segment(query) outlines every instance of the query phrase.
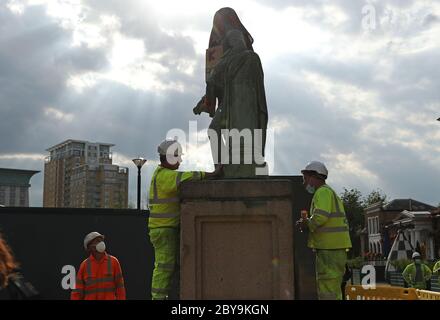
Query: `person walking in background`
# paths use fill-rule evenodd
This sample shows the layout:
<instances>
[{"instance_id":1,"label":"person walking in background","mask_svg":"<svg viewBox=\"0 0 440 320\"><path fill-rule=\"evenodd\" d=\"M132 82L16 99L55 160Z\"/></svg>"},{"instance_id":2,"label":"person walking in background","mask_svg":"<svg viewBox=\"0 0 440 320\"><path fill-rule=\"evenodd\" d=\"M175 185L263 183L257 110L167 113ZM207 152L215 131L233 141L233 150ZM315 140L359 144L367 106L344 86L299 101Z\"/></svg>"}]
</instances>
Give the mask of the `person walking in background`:
<instances>
[{"instance_id":1,"label":"person walking in background","mask_svg":"<svg viewBox=\"0 0 440 320\"><path fill-rule=\"evenodd\" d=\"M106 253L106 246L104 242L104 235L97 232L91 232L84 238L84 249L89 253L89 257L81 263L77 276L76 283L76 287L71 294L71 300L126 300L126 295L124 281L120 264L117 258Z\"/></svg>"}]
</instances>

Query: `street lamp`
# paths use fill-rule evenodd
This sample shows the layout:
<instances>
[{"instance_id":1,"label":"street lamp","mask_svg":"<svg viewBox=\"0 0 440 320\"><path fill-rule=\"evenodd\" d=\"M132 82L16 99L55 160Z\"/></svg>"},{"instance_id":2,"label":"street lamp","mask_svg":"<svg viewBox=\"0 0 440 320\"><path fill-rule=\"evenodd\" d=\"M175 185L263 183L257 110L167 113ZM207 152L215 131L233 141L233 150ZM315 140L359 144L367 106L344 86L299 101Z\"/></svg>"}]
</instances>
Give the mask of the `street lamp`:
<instances>
[{"instance_id":1,"label":"street lamp","mask_svg":"<svg viewBox=\"0 0 440 320\"><path fill-rule=\"evenodd\" d=\"M137 196L137 209L140 210L141 189L141 169L147 160L143 158L137 158L132 160L137 167L138 169L138 177Z\"/></svg>"}]
</instances>

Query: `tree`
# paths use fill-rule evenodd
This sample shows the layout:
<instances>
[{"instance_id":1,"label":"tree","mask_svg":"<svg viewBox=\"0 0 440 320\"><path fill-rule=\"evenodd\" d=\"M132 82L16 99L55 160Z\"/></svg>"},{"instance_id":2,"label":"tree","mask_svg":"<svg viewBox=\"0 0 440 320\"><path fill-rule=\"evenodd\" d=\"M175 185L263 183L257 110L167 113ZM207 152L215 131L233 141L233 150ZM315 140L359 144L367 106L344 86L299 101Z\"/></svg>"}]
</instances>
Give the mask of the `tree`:
<instances>
[{"instance_id":1,"label":"tree","mask_svg":"<svg viewBox=\"0 0 440 320\"><path fill-rule=\"evenodd\" d=\"M378 202L384 203L385 202L387 197L383 192L382 190L378 189L377 190L373 190L369 195L364 198L363 203L364 208L366 208L368 206Z\"/></svg>"},{"instance_id":2,"label":"tree","mask_svg":"<svg viewBox=\"0 0 440 320\"><path fill-rule=\"evenodd\" d=\"M341 199L343 202L348 224L349 224L349 231L352 242L353 247L351 251L351 256L360 256L360 237L359 232L363 229L364 225L364 204L362 200L362 195L360 191L356 189L349 189L344 188L344 191L341 195Z\"/></svg>"},{"instance_id":3,"label":"tree","mask_svg":"<svg viewBox=\"0 0 440 320\"><path fill-rule=\"evenodd\" d=\"M349 189L344 188L344 191L341 195L341 199L343 202L346 215L349 226L350 238L351 238L353 247L351 251L351 256L355 257L360 255L360 234L361 230L365 227L365 223L364 210L370 205L379 202L385 202L387 196L380 189L374 190L367 195L368 196L363 197L361 192L357 189Z\"/></svg>"}]
</instances>

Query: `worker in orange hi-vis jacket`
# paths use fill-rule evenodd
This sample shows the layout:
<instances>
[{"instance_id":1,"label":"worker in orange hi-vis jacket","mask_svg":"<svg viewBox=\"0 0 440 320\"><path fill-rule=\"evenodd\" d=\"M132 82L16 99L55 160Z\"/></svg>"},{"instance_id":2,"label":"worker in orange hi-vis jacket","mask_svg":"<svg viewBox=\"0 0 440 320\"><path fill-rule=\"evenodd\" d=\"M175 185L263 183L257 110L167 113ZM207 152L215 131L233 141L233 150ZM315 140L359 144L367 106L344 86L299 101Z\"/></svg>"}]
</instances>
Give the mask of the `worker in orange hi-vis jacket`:
<instances>
[{"instance_id":1,"label":"worker in orange hi-vis jacket","mask_svg":"<svg viewBox=\"0 0 440 320\"><path fill-rule=\"evenodd\" d=\"M84 248L91 255L81 263L76 280L76 287L71 294L71 300L126 300L126 295L124 281L120 264L117 258L106 253L105 249L104 236L97 232L91 232L84 238Z\"/></svg>"}]
</instances>

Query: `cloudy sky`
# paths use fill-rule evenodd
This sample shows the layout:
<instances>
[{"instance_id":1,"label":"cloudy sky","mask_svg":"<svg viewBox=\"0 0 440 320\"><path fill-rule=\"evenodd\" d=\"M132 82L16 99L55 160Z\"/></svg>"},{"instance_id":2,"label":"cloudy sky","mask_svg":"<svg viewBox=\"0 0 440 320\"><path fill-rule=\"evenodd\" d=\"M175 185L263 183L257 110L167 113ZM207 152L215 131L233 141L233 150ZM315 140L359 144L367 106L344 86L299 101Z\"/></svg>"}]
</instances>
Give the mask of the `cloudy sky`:
<instances>
[{"instance_id":1,"label":"cloudy sky","mask_svg":"<svg viewBox=\"0 0 440 320\"><path fill-rule=\"evenodd\" d=\"M254 39L254 48L263 63L270 128L274 130L273 156L269 158L272 174L296 176L309 160L324 161L330 171L328 183L340 192L345 188L359 188L364 194L380 187L390 198L413 198L436 206L440 201L440 122L436 120L440 115L440 1L386 0L375 1L357 0L247 0L241 1L155 0L0 0L0 167L41 170L31 181L31 206L41 206L45 149L67 139L75 139L113 143L114 163L130 168L130 203L136 203L136 169L130 159L141 155L149 160L143 170L144 196L153 170L157 164L156 145L173 129L181 129L199 143L189 145L182 165L183 169L212 170L209 147L205 136L210 120L207 115L195 116L191 111L204 92L204 57L215 11L224 6L233 7Z\"/></svg>"}]
</instances>

